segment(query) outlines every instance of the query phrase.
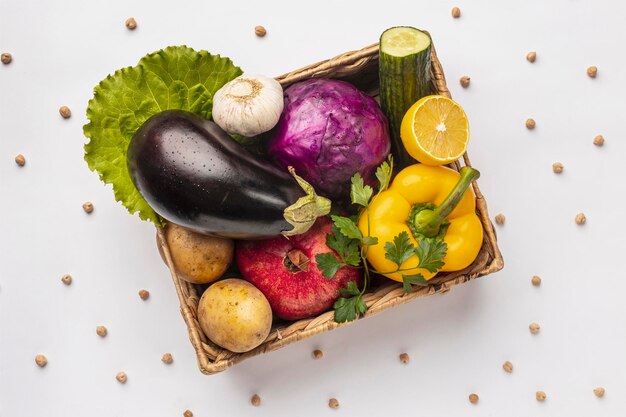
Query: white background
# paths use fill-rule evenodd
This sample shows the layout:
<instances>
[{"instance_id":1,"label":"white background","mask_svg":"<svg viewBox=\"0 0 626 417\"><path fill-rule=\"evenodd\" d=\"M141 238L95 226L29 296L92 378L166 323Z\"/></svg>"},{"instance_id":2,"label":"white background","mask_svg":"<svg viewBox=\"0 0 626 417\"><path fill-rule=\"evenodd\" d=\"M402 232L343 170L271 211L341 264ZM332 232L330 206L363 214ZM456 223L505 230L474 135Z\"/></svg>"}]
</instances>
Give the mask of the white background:
<instances>
[{"instance_id":1,"label":"white background","mask_svg":"<svg viewBox=\"0 0 626 417\"><path fill-rule=\"evenodd\" d=\"M626 148L623 41L626 37L623 4L607 0L459 1L326 1L300 3L272 1L34 1L0 0L0 50L13 53L13 64L0 66L0 416L180 416L188 408L197 416L487 416L622 416L626 414L626 341L624 188L622 163ZM273 76L376 42L382 30L401 23L430 30L456 100L463 105L470 119L472 138L469 150L492 214L505 213L506 224L497 230L506 266L502 272L465 284L447 294L413 302L355 324L247 361L215 376L200 374L169 275L157 252L153 226L129 215L83 161L85 109L93 88L103 77L161 47L182 44L231 57L244 70ZM64 121L57 112L62 104L74 110L72 118ZM128 32L123 22L132 15L138 20L138 30ZM35 354L44 353L50 362L42 369L34 364ZM261 40L252 32L257 24L265 25L269 34ZM607 143L601 149L591 144L595 134L604 134ZM457 81L462 74L471 76L471 88L463 90ZM18 152L26 155L27 165L20 169L12 160ZM552 173L551 164L559 160L566 166L562 176ZM577 226L573 220L578 211L587 214L587 225ZM168 367L159 360L164 352L172 352L175 362ZM107 325L110 334L104 339L95 334L96 325ZM533 320L541 324L541 333L531 336L527 327ZM248 404L253 392L263 397L260 409ZM402 366L397 357L402 351L411 354L411 364ZM96 209L89 217L80 206L89 199ZM591 391L597 386L606 387L606 396L598 400ZM523 126L528 117L536 118L537 128L531 132ZM125 386L114 379L121 369L129 375ZM146 303L136 295L142 287L152 292ZM462 10L461 19L452 19L450 9L457 4ZM587 66L599 67L597 79L587 78ZM314 347L325 351L322 361L310 358ZM69 288L59 281L66 272L75 278ZM515 364L511 375L500 368L505 359ZM341 401L338 411L327 407L330 396ZM534 400L537 389L548 393L545 403ZM544 278L538 289L529 283L534 274ZM530 65L524 55L536 49L537 61ZM467 400L472 391L481 397L475 406Z\"/></svg>"}]
</instances>

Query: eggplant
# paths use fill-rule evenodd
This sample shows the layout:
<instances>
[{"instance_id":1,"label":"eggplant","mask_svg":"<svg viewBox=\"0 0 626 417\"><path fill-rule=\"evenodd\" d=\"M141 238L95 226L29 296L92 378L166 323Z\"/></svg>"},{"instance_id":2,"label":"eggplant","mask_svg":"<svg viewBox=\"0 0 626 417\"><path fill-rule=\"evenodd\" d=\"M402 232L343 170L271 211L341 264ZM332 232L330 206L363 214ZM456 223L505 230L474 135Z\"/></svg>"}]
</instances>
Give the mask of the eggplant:
<instances>
[{"instance_id":1,"label":"eggplant","mask_svg":"<svg viewBox=\"0 0 626 417\"><path fill-rule=\"evenodd\" d=\"M287 172L253 154L234 140L215 123L189 112L178 110L167 110L150 117L134 134L127 151L127 165L133 183L152 208L166 220L203 234L231 238L259 238L280 235L293 235L303 233L312 226L316 218L329 213L331 204L328 199L317 196L312 187L291 169Z\"/></svg>"}]
</instances>

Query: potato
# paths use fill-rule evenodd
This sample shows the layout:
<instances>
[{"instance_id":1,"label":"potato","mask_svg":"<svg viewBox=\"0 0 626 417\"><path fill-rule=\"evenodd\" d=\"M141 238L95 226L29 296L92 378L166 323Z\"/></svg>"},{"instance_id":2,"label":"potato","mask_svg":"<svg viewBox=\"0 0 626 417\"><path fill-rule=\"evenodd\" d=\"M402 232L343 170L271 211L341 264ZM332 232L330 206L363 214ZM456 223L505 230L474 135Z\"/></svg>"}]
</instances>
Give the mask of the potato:
<instances>
[{"instance_id":1,"label":"potato","mask_svg":"<svg viewBox=\"0 0 626 417\"><path fill-rule=\"evenodd\" d=\"M271 329L272 321L272 314L270 304L262 293L250 283L244 280L230 278L215 283L206 290L199 301L198 310L198 320L201 327L207 337L216 344L233 352L246 352L260 345L267 337Z\"/></svg>"},{"instance_id":2,"label":"potato","mask_svg":"<svg viewBox=\"0 0 626 417\"><path fill-rule=\"evenodd\" d=\"M234 242L229 239L207 236L189 230L170 222L165 229L165 239L169 248L174 266L180 278L192 283L201 284L210 283L221 277L234 259Z\"/></svg>"}]
</instances>

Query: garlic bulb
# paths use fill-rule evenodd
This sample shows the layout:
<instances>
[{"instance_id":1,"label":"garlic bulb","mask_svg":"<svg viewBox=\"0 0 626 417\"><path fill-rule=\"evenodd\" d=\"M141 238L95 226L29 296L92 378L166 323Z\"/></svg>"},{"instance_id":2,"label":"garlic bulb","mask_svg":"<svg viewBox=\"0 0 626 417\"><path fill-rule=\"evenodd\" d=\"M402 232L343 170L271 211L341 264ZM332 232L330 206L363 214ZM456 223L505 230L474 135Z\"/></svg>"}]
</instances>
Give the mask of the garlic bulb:
<instances>
[{"instance_id":1,"label":"garlic bulb","mask_svg":"<svg viewBox=\"0 0 626 417\"><path fill-rule=\"evenodd\" d=\"M212 118L225 131L230 134L237 134L248 137L254 136L268 131L277 124L284 107L283 91L281 86L276 80L264 76L244 74L229 82L216 92L213 98Z\"/></svg>"}]
</instances>

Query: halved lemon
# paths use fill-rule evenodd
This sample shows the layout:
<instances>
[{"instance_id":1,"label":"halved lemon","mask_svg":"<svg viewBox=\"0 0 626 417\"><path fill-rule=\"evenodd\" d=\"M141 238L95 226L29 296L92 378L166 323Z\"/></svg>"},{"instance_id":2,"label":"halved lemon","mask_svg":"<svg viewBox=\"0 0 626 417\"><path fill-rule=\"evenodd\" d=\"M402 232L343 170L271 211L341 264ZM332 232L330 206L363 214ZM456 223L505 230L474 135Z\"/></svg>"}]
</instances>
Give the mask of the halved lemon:
<instances>
[{"instance_id":1,"label":"halved lemon","mask_svg":"<svg viewBox=\"0 0 626 417\"><path fill-rule=\"evenodd\" d=\"M409 108L402 120L400 132L404 147L411 156L423 164L436 166L448 164L457 160L465 153L469 140L469 125L467 117L462 107L452 99L439 95L431 95L422 98Z\"/></svg>"}]
</instances>

